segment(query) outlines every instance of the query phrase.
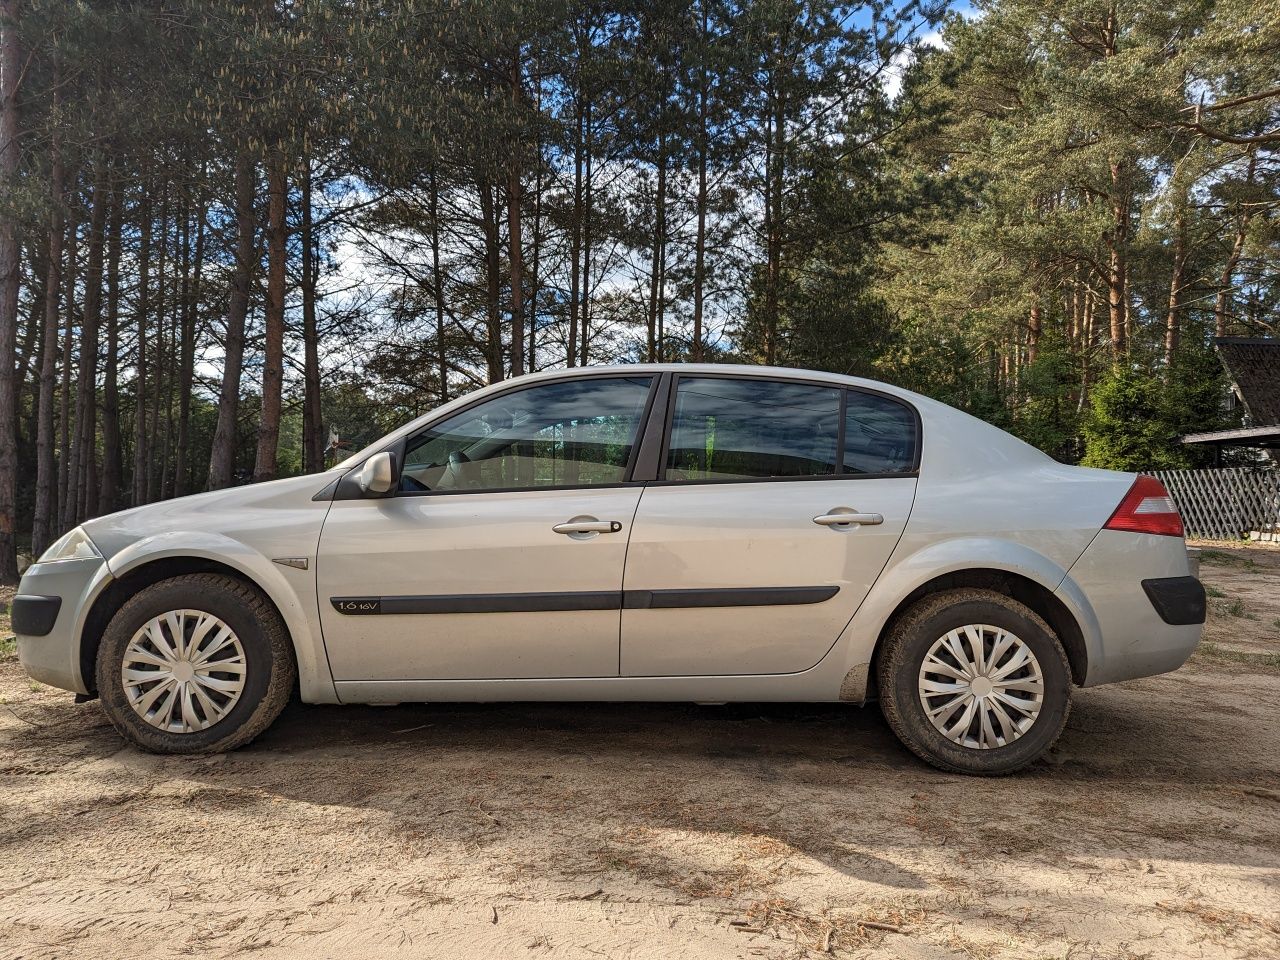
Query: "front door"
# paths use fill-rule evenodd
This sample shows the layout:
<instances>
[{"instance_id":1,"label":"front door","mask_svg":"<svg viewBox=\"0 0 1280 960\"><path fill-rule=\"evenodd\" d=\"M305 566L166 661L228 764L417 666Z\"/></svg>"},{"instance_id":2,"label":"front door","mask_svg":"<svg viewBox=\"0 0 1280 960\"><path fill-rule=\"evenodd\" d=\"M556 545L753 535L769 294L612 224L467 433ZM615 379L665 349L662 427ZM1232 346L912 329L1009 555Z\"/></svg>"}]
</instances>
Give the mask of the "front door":
<instances>
[{"instance_id":1,"label":"front door","mask_svg":"<svg viewBox=\"0 0 1280 960\"><path fill-rule=\"evenodd\" d=\"M715 376L681 377L677 380L663 476L645 491L635 518L625 570L621 671L624 676L746 675L799 672L816 664L831 648L884 567L907 523L915 492L919 429L914 410L885 395L812 383Z\"/></svg>"},{"instance_id":2,"label":"front door","mask_svg":"<svg viewBox=\"0 0 1280 960\"><path fill-rule=\"evenodd\" d=\"M319 544L317 582L324 640L335 680L479 679L617 676L620 596L627 541L641 489L626 480L653 378L612 375L537 384L491 398L422 431L405 444L400 490L386 499L337 500L331 507Z\"/></svg>"}]
</instances>

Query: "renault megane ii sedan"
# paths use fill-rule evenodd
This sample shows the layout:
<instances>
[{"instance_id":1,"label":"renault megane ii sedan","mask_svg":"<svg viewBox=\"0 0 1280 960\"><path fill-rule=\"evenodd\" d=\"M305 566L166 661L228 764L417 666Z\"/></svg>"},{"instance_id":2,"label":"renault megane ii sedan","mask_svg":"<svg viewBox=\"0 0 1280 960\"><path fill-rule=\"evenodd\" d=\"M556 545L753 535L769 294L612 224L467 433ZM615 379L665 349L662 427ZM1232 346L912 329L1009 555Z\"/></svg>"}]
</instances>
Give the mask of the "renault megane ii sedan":
<instances>
[{"instance_id":1,"label":"renault megane ii sedan","mask_svg":"<svg viewBox=\"0 0 1280 960\"><path fill-rule=\"evenodd\" d=\"M21 660L31 677L101 702L119 733L143 749L167 753L221 752L247 744L275 719L295 688L311 703L393 703L405 701L877 701L906 748L942 769L975 774L1009 773L1046 753L1065 727L1072 689L1157 674L1179 668L1201 637L1206 598L1185 549L1181 520L1165 489L1152 477L1066 466L986 423L920 395L863 379L785 369L696 365L638 365L541 373L501 383L443 405L325 472L153 504L92 520L66 534L26 572L12 609Z\"/></svg>"}]
</instances>

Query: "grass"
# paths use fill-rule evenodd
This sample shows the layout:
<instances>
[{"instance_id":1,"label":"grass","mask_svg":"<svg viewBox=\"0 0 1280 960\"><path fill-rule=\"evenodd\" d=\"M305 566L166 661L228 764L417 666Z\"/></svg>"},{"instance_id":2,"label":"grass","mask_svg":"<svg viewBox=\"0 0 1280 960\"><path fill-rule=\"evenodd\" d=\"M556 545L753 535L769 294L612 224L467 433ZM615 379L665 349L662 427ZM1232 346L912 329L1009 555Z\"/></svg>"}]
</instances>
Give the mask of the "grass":
<instances>
[{"instance_id":1,"label":"grass","mask_svg":"<svg viewBox=\"0 0 1280 960\"><path fill-rule=\"evenodd\" d=\"M1244 603L1239 599L1235 599L1224 604L1222 608L1226 614L1233 617L1254 620L1258 619L1256 615L1249 613Z\"/></svg>"},{"instance_id":2,"label":"grass","mask_svg":"<svg viewBox=\"0 0 1280 960\"><path fill-rule=\"evenodd\" d=\"M1206 585L1206 593L1209 598L1222 598L1226 597L1226 593L1217 587L1210 585Z\"/></svg>"},{"instance_id":3,"label":"grass","mask_svg":"<svg viewBox=\"0 0 1280 960\"><path fill-rule=\"evenodd\" d=\"M11 659L16 657L16 646L17 644L16 637L9 636L0 638L0 661Z\"/></svg>"},{"instance_id":4,"label":"grass","mask_svg":"<svg viewBox=\"0 0 1280 960\"><path fill-rule=\"evenodd\" d=\"M1200 558L1202 563L1209 563L1227 566L1237 566L1247 571L1254 571L1258 570L1258 565L1254 559L1247 557L1241 557L1224 551L1207 548L1202 548Z\"/></svg>"},{"instance_id":5,"label":"grass","mask_svg":"<svg viewBox=\"0 0 1280 960\"><path fill-rule=\"evenodd\" d=\"M1205 658L1263 668L1268 669L1280 670L1280 653L1257 653L1224 647L1213 641L1203 641L1197 649L1197 654Z\"/></svg>"}]
</instances>

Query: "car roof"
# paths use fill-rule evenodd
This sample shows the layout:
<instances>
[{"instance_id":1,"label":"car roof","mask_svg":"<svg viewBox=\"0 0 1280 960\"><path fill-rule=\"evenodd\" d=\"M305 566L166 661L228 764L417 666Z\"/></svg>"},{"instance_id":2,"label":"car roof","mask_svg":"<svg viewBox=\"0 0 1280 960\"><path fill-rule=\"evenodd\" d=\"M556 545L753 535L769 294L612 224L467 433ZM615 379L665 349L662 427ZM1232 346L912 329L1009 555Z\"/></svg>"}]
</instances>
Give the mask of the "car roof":
<instances>
[{"instance_id":1,"label":"car roof","mask_svg":"<svg viewBox=\"0 0 1280 960\"><path fill-rule=\"evenodd\" d=\"M635 363L563 368L541 371L505 380L492 386L508 386L518 383L612 374L629 375L670 372L685 375L695 374L724 375L770 379L809 380L825 381L844 386L857 386L914 399L917 395L907 390L879 381L837 373L800 368L744 364L683 363Z\"/></svg>"}]
</instances>

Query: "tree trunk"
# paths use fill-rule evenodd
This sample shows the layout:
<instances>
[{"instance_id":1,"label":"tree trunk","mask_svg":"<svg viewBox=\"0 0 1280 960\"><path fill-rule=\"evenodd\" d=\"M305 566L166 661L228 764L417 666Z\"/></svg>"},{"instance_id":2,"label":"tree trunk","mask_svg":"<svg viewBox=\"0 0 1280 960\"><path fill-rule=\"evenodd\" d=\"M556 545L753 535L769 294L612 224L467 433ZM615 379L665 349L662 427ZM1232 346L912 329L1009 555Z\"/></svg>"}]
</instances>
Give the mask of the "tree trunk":
<instances>
[{"instance_id":1,"label":"tree trunk","mask_svg":"<svg viewBox=\"0 0 1280 960\"><path fill-rule=\"evenodd\" d=\"M75 432L72 440L70 464L68 470L71 490L62 510L62 526L69 529L88 515L88 488L93 471L89 465L96 456L96 417L98 346L102 307L102 291L106 216L110 201L109 174L105 155L100 151L95 161L88 238L75 417Z\"/></svg>"},{"instance_id":2,"label":"tree trunk","mask_svg":"<svg viewBox=\"0 0 1280 960\"><path fill-rule=\"evenodd\" d=\"M702 56L698 93L698 127L696 141L698 187L696 199L697 223L695 246L693 321L691 360L700 363L703 359L703 330L706 269L705 264L708 187L707 183L708 149L708 81L704 50ZM701 3L701 35L705 47L709 34L709 17L706 0Z\"/></svg>"},{"instance_id":3,"label":"tree trunk","mask_svg":"<svg viewBox=\"0 0 1280 960\"><path fill-rule=\"evenodd\" d=\"M146 381L148 369L147 335L150 307L150 264L152 233L152 213L149 182L145 177L142 182L142 197L139 208L140 224L140 238L138 268L138 296L135 314L136 337L134 435L134 446L132 488L132 504L137 507L147 501L146 475L149 456L146 427Z\"/></svg>"},{"instance_id":4,"label":"tree trunk","mask_svg":"<svg viewBox=\"0 0 1280 960\"><path fill-rule=\"evenodd\" d=\"M1171 379L1179 344L1181 305L1181 296L1185 283L1186 249L1185 203L1179 206L1175 219L1174 232L1174 246L1168 308L1166 316L1164 345L1165 381Z\"/></svg>"},{"instance_id":5,"label":"tree trunk","mask_svg":"<svg viewBox=\"0 0 1280 960\"><path fill-rule=\"evenodd\" d=\"M1236 218L1236 228L1231 249L1220 276L1215 302L1214 314L1215 318L1215 336L1222 337L1227 335L1229 315L1233 300L1232 289L1232 280L1242 254L1254 207L1244 205ZM1252 186L1256 170L1257 154L1255 150L1250 154L1245 183Z\"/></svg>"},{"instance_id":6,"label":"tree trunk","mask_svg":"<svg viewBox=\"0 0 1280 960\"><path fill-rule=\"evenodd\" d=\"M652 254L647 325L647 362L661 362L661 318L665 302L666 238L666 184L668 159L665 131L659 134L656 166L657 170L655 201L655 225Z\"/></svg>"},{"instance_id":7,"label":"tree trunk","mask_svg":"<svg viewBox=\"0 0 1280 960\"><path fill-rule=\"evenodd\" d=\"M1081 379L1077 410L1083 411L1088 402L1091 380L1092 349L1097 337L1095 315L1097 303L1093 291L1086 287L1083 299L1081 369Z\"/></svg>"},{"instance_id":8,"label":"tree trunk","mask_svg":"<svg viewBox=\"0 0 1280 960\"><path fill-rule=\"evenodd\" d=\"M519 376L525 372L525 314L523 296L523 245L521 219L522 185L518 171L513 170L509 180L507 200L507 210L510 256L511 345L511 370L513 376Z\"/></svg>"},{"instance_id":9,"label":"tree trunk","mask_svg":"<svg viewBox=\"0 0 1280 960\"><path fill-rule=\"evenodd\" d=\"M582 260L580 326L581 342L578 359L580 367L589 365L591 285L591 266L593 214L593 138L591 112L591 101L586 103L585 126L584 189L584 203L582 233Z\"/></svg>"},{"instance_id":10,"label":"tree trunk","mask_svg":"<svg viewBox=\"0 0 1280 960\"><path fill-rule=\"evenodd\" d=\"M445 309L441 255L439 208L439 188L436 169L434 162L430 172L429 185L430 194L429 203L431 226L432 279L433 284L436 318L436 341L440 404L449 400L448 371L445 338Z\"/></svg>"},{"instance_id":11,"label":"tree trunk","mask_svg":"<svg viewBox=\"0 0 1280 960\"><path fill-rule=\"evenodd\" d=\"M254 483L274 479L277 471L277 456L282 405L286 250L287 238L286 211L287 182L283 150L276 146L268 162L268 186L269 196L267 242L268 274L265 311L264 362L262 384L262 402L254 476Z\"/></svg>"},{"instance_id":12,"label":"tree trunk","mask_svg":"<svg viewBox=\"0 0 1280 960\"><path fill-rule=\"evenodd\" d=\"M26 413L27 427L24 434L33 440L36 433L36 411L38 388L40 338L43 331L44 289L48 270L46 237L41 237L39 241L31 243L29 249L29 304L21 338L16 347L14 387L14 408L19 419ZM30 402L26 402L24 396L29 390ZM20 427L18 437L24 435Z\"/></svg>"},{"instance_id":13,"label":"tree trunk","mask_svg":"<svg viewBox=\"0 0 1280 960\"><path fill-rule=\"evenodd\" d=\"M0 219L0 582L11 583L17 581L16 536L17 441L13 383L16 346L20 273L20 248L15 217L5 216ZM24 59L18 32L19 0L0 0L0 191L16 190L20 162L18 93Z\"/></svg>"},{"instance_id":14,"label":"tree trunk","mask_svg":"<svg viewBox=\"0 0 1280 960\"><path fill-rule=\"evenodd\" d=\"M171 285L179 289L172 292L174 302L168 327L168 361L164 368L163 388L157 406L157 419L164 418L157 425L158 442L156 447L160 452L158 468L158 499L163 500L172 496L175 460L172 443L175 430L175 419L174 415L176 386L181 373L180 346L182 305L181 298L181 283L175 282ZM181 242L183 249L189 242L189 236L184 236ZM188 218L184 203L183 218ZM184 234L190 233L184 226Z\"/></svg>"},{"instance_id":15,"label":"tree trunk","mask_svg":"<svg viewBox=\"0 0 1280 960\"><path fill-rule=\"evenodd\" d=\"M769 365L777 364L778 357L779 303L783 239L782 234L783 214L782 203L785 168L785 95L780 91L775 91L772 97L774 108L769 130L771 137L767 150L765 207L767 256L765 310L765 362Z\"/></svg>"},{"instance_id":16,"label":"tree trunk","mask_svg":"<svg viewBox=\"0 0 1280 960\"><path fill-rule=\"evenodd\" d=\"M1043 329L1043 320L1042 307L1038 293L1033 293L1033 301L1029 312L1027 344L1027 355L1026 360L1027 364L1034 364L1038 356L1039 344Z\"/></svg>"},{"instance_id":17,"label":"tree trunk","mask_svg":"<svg viewBox=\"0 0 1280 960\"><path fill-rule=\"evenodd\" d=\"M55 420L55 391L59 342L59 310L62 280L63 239L65 228L64 184L65 174L59 133L55 128L50 151L51 210L48 237L47 274L45 291L44 318L37 404L37 468L32 539L32 558L38 558L52 541L56 505Z\"/></svg>"},{"instance_id":18,"label":"tree trunk","mask_svg":"<svg viewBox=\"0 0 1280 960\"><path fill-rule=\"evenodd\" d=\"M122 236L122 199L118 182L113 178L112 193L112 207L108 226L106 284L106 341L102 411L103 469L99 508L104 513L113 512L119 505L123 471L119 409L119 388L118 384L119 342L120 269Z\"/></svg>"},{"instance_id":19,"label":"tree trunk","mask_svg":"<svg viewBox=\"0 0 1280 960\"><path fill-rule=\"evenodd\" d=\"M311 160L308 153L303 160L301 244L302 270L301 282L304 353L303 452L303 466L305 473L321 472L324 468L325 437L323 431L321 385L318 349L317 308L318 270L312 208L312 173Z\"/></svg>"},{"instance_id":20,"label":"tree trunk","mask_svg":"<svg viewBox=\"0 0 1280 960\"><path fill-rule=\"evenodd\" d=\"M207 488L214 490L230 486L233 480L238 433L238 417L241 379L245 346L245 328L252 277L256 264L255 234L256 226L254 206L255 192L255 166L247 151L242 151L237 158L235 170L235 193L236 257L226 320L224 344L224 369L219 395L218 416L212 448Z\"/></svg>"},{"instance_id":21,"label":"tree trunk","mask_svg":"<svg viewBox=\"0 0 1280 960\"><path fill-rule=\"evenodd\" d=\"M584 138L583 132L584 114L582 104L583 93L580 86L576 98L576 120L574 146L574 185L571 224L570 253L569 329L567 339L567 366L573 369L577 364L578 313L581 277L580 270L583 188L583 160Z\"/></svg>"},{"instance_id":22,"label":"tree trunk","mask_svg":"<svg viewBox=\"0 0 1280 960\"><path fill-rule=\"evenodd\" d=\"M523 188L518 150L512 149L508 177L507 206L510 282L511 322L511 366L512 376L521 376L525 371L525 334L522 211ZM513 109L518 110L521 99L521 65L518 47L512 62L510 74L511 94Z\"/></svg>"},{"instance_id":23,"label":"tree trunk","mask_svg":"<svg viewBox=\"0 0 1280 960\"><path fill-rule=\"evenodd\" d=\"M174 495L180 497L186 494L191 486L190 449L191 394L194 377L194 364L196 321L201 294L201 283L204 254L206 210L202 202L196 208L196 233L192 264L184 263L184 283L189 268L192 276L183 297L181 334L179 350L178 417L174 477Z\"/></svg>"},{"instance_id":24,"label":"tree trunk","mask_svg":"<svg viewBox=\"0 0 1280 960\"><path fill-rule=\"evenodd\" d=\"M153 320L151 326L155 334L152 369L153 390L147 429L149 454L145 466L145 489L148 502L156 501L160 495L160 473L164 469L166 452L160 444L160 421L166 376L165 316L169 301L167 286L167 276L169 245L169 182L166 181L162 190L159 223L159 240L156 261L156 277Z\"/></svg>"},{"instance_id":25,"label":"tree trunk","mask_svg":"<svg viewBox=\"0 0 1280 960\"><path fill-rule=\"evenodd\" d=\"M74 329L76 321L76 293L78 262L79 222L77 174L72 174L69 180L70 192L68 198L71 202L66 245L66 263L63 280L62 338L61 353L61 376L59 396L58 504L53 514L55 526L61 530L61 516L68 498L71 431L72 426L71 413L73 407L71 375L73 363Z\"/></svg>"},{"instance_id":26,"label":"tree trunk","mask_svg":"<svg viewBox=\"0 0 1280 960\"><path fill-rule=\"evenodd\" d=\"M1121 163L1114 162L1110 165L1111 179L1111 201L1112 223L1107 237L1108 257L1107 287L1108 291L1108 312L1113 355L1118 358L1127 351L1127 244L1129 224L1129 200L1124 168Z\"/></svg>"},{"instance_id":27,"label":"tree trunk","mask_svg":"<svg viewBox=\"0 0 1280 960\"><path fill-rule=\"evenodd\" d=\"M537 371L537 312L541 282L541 259L543 235L542 224L543 177L544 173L543 166L542 142L540 136L535 136L534 146L535 156L535 180L533 205L532 254L530 269L530 293L526 308L528 319L528 343L527 370L531 373ZM541 117L543 106L542 83L540 73L534 66L536 96L535 115Z\"/></svg>"},{"instance_id":28,"label":"tree trunk","mask_svg":"<svg viewBox=\"0 0 1280 960\"><path fill-rule=\"evenodd\" d=\"M504 367L502 357L500 299L501 276L498 219L493 186L481 175L476 179L481 207L485 254L486 296L486 339L485 350L489 383L497 383L504 379Z\"/></svg>"}]
</instances>

